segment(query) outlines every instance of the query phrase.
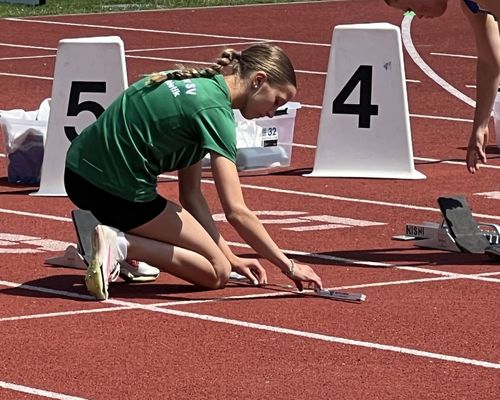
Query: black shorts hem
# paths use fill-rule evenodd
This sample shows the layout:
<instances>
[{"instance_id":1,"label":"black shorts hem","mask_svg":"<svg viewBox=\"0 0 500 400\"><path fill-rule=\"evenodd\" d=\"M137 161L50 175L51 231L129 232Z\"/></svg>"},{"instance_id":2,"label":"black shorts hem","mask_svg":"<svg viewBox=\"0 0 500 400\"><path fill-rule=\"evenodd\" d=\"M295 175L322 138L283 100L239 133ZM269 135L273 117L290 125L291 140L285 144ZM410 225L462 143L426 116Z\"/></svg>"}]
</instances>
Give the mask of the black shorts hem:
<instances>
[{"instance_id":1,"label":"black shorts hem","mask_svg":"<svg viewBox=\"0 0 500 400\"><path fill-rule=\"evenodd\" d=\"M70 169L66 167L64 175L64 181L67 194L70 199L78 208L91 211L101 224L108 225L123 231L127 231L138 227L152 220L160 214L166 207L168 202L165 198L158 194L154 200L146 202L135 202L124 199L99 188L86 180Z\"/></svg>"}]
</instances>

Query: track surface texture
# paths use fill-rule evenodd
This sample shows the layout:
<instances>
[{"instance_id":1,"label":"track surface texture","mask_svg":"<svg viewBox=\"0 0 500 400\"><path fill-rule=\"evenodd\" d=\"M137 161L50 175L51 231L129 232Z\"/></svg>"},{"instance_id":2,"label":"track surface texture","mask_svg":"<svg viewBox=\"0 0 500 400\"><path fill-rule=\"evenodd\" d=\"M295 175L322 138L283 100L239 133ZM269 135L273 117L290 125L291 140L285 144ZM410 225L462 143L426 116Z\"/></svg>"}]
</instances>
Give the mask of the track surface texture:
<instances>
[{"instance_id":1,"label":"track surface texture","mask_svg":"<svg viewBox=\"0 0 500 400\"><path fill-rule=\"evenodd\" d=\"M258 288L231 283L224 290L204 291L163 273L155 283L133 284L118 281L110 285L110 300L96 303L88 295L83 284L84 270L48 266L44 260L60 255L68 245L77 242L70 215L73 206L66 197L30 197L36 187L7 184L7 161L2 139L0 169L0 398L4 400L42 398L67 399L444 399L499 399L500 395L500 267L485 256L416 247L414 242L394 241L393 236L405 233L405 223L442 222L437 197L455 194L464 194L478 222L500 223L500 156L492 134L488 164L473 176L467 173L463 160L474 108L437 83L404 51L413 151L416 169L428 177L423 180L304 178L313 166L333 27L340 24L386 22L402 27L404 17L378 0L357 0L125 13L0 19L0 110L36 110L43 99L50 97L58 42L65 38L118 35L124 40L129 83L144 73L170 68L177 63L194 64L212 60L223 47L241 48L254 41L270 41L286 49L297 70L299 91L295 100L303 104L296 117L292 163L288 168L242 174L241 180L248 206L259 213L268 230L289 256L312 265L321 276L326 287L366 294L368 300L359 304L302 296L275 288ZM475 52L473 39L456 3L451 1L446 14L438 20L414 19L405 33L424 63L464 96L474 99ZM217 225L236 253L255 256L223 219ZM222 213L210 173L205 173L203 187L214 214ZM177 199L176 175L162 176L159 191L168 198ZM263 259L272 283L291 283Z\"/></svg>"}]
</instances>

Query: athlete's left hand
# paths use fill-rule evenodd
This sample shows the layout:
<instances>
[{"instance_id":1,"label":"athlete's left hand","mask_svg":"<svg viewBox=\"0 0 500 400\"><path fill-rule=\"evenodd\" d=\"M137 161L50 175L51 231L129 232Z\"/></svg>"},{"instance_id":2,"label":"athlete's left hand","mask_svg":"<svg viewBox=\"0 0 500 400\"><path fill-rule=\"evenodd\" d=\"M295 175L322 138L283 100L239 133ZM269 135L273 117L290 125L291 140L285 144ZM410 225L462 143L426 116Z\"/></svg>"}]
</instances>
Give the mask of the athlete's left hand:
<instances>
[{"instance_id":1,"label":"athlete's left hand","mask_svg":"<svg viewBox=\"0 0 500 400\"><path fill-rule=\"evenodd\" d=\"M233 271L246 277L255 285L267 284L267 275L265 270L257 259L250 259L237 257L232 264L232 271Z\"/></svg>"}]
</instances>

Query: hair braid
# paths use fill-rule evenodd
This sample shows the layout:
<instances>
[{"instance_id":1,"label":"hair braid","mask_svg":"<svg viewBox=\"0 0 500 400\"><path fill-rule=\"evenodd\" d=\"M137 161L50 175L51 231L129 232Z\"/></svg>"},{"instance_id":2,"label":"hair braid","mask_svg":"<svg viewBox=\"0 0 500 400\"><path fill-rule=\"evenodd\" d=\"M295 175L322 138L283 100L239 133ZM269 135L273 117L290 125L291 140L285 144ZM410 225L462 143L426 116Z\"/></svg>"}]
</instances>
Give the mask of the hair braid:
<instances>
[{"instance_id":1,"label":"hair braid","mask_svg":"<svg viewBox=\"0 0 500 400\"><path fill-rule=\"evenodd\" d=\"M280 47L264 43L258 43L248 47L242 51L238 51L230 48L224 50L212 65L202 68L187 68L181 65L177 65L177 69L170 71L157 72L149 75L148 85L153 85L161 83L167 80L178 80L202 77L212 77L219 74L223 74L229 69L228 74L237 74L240 78L245 79L254 71L263 71L267 73L270 81L275 83L282 84L290 83L296 87L296 78L293 66L289 58Z\"/></svg>"},{"instance_id":2,"label":"hair braid","mask_svg":"<svg viewBox=\"0 0 500 400\"><path fill-rule=\"evenodd\" d=\"M215 75L224 73L224 68L231 65L234 67L241 57L241 52L231 49L225 49L215 63L208 67L202 68L191 67L187 68L182 65L176 65L177 69L170 71L157 72L149 75L149 84L157 84L169 80L178 80L202 77L212 77Z\"/></svg>"}]
</instances>

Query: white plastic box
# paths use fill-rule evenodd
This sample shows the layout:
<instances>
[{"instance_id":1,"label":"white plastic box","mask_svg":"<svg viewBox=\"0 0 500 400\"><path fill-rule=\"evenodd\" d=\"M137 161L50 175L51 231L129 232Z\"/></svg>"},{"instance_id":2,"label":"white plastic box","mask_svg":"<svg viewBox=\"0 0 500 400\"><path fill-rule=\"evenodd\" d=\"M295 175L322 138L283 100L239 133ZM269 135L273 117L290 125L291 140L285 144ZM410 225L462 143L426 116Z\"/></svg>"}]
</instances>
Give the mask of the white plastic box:
<instances>
[{"instance_id":1,"label":"white plastic box","mask_svg":"<svg viewBox=\"0 0 500 400\"><path fill-rule=\"evenodd\" d=\"M49 105L49 101L47 98L41 105L39 110L35 111L26 111L19 109L4 111L0 111L0 136L4 136L4 140L7 157L7 171L9 183L38 185L40 181L41 169L43 160L44 148L44 141L46 135Z\"/></svg>"},{"instance_id":2,"label":"white plastic box","mask_svg":"<svg viewBox=\"0 0 500 400\"><path fill-rule=\"evenodd\" d=\"M243 118L238 110L234 110L235 118L237 125L238 143L237 164L238 170L244 170L265 169L277 167L286 167L290 165L291 161L296 113L300 107L300 103L293 102L289 102L279 108L273 118L264 117L249 121ZM254 140L253 145L247 146L241 138L243 127L247 124L252 124L256 127L254 133L256 140ZM249 135L248 129L244 130L243 135Z\"/></svg>"},{"instance_id":3,"label":"white plastic box","mask_svg":"<svg viewBox=\"0 0 500 400\"><path fill-rule=\"evenodd\" d=\"M233 110L235 116L237 139L237 168L241 171L249 170L268 169L278 167L288 167L291 163L294 131L296 114L297 110L301 107L300 103L293 102L289 102L279 108L275 116L272 118L265 117L251 120L246 120L238 110ZM202 162L203 168L210 169L210 159L208 154Z\"/></svg>"}]
</instances>

